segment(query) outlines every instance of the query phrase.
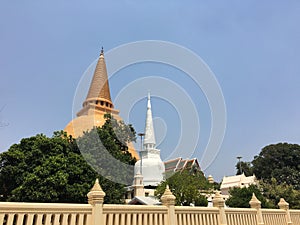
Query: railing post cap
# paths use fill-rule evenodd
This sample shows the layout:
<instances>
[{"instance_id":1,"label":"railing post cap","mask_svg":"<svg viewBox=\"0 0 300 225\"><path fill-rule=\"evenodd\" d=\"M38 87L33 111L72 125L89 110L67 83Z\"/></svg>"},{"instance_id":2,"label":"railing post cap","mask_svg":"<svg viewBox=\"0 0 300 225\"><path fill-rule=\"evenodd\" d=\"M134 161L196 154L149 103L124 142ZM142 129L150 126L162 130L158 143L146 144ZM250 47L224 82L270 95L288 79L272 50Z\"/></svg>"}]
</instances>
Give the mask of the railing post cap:
<instances>
[{"instance_id":1,"label":"railing post cap","mask_svg":"<svg viewBox=\"0 0 300 225\"><path fill-rule=\"evenodd\" d=\"M161 198L162 204L167 206L171 205L175 205L175 200L176 198L170 190L169 187L169 185L166 185L166 188L164 193Z\"/></svg>"},{"instance_id":2,"label":"railing post cap","mask_svg":"<svg viewBox=\"0 0 300 225\"><path fill-rule=\"evenodd\" d=\"M222 196L220 191L217 191L214 196L213 200L212 200L214 208L215 207L224 207L224 203L225 201L223 197Z\"/></svg>"},{"instance_id":3,"label":"railing post cap","mask_svg":"<svg viewBox=\"0 0 300 225\"><path fill-rule=\"evenodd\" d=\"M98 177L95 182L93 187L87 195L88 199L88 203L92 205L99 203L97 204L103 204L104 200L105 193L102 189L99 183Z\"/></svg>"},{"instance_id":4,"label":"railing post cap","mask_svg":"<svg viewBox=\"0 0 300 225\"><path fill-rule=\"evenodd\" d=\"M289 203L286 202L284 198L280 198L280 200L278 204L279 208L282 209L286 210L289 209Z\"/></svg>"},{"instance_id":5,"label":"railing post cap","mask_svg":"<svg viewBox=\"0 0 300 225\"><path fill-rule=\"evenodd\" d=\"M252 195L251 201L250 199L249 203L252 209L253 208L261 208L261 201L258 200L254 192Z\"/></svg>"}]
</instances>

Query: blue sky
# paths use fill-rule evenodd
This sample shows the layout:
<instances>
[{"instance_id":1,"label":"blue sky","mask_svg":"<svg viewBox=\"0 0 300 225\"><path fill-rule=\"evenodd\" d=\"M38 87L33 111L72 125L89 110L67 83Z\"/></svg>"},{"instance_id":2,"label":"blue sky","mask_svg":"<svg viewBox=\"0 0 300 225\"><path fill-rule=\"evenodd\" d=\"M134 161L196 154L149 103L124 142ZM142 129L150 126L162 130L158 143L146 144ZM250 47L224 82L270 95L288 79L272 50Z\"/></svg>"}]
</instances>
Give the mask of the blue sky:
<instances>
[{"instance_id":1,"label":"blue sky","mask_svg":"<svg viewBox=\"0 0 300 225\"><path fill-rule=\"evenodd\" d=\"M146 40L159 40L172 42L190 49L202 58L214 73L222 89L227 109L227 128L222 146L216 159L205 171L219 180L225 175L235 174L234 166L238 155L249 161L267 144L281 142L300 143L300 107L299 103L300 95L300 1L292 1L163 1L142 2L130 0L109 2L92 0L88 1L75 0L71 1L2 1L0 3L0 74L1 78L0 95L0 121L8 126L0 127L0 151L6 151L11 144L19 142L21 138L41 133L51 135L53 131L63 129L72 117L73 98L78 84L86 68L98 57L102 45L107 51L125 43ZM203 93L195 89L193 83L181 76L178 70L155 65L145 64L126 68L111 79L112 98L116 97L122 87L141 76L160 75L168 77L188 91L200 112L200 121L203 126L200 136L201 140L193 156L200 158L208 138L210 129L210 113ZM159 147L164 158L174 147L179 134L174 131L177 125L171 123L179 118L172 110L166 115L164 108L173 108L160 98L153 98L153 115L158 118L157 126L166 136ZM137 131L143 130L145 113L146 100L144 97L133 107L130 119ZM172 78L171 74L177 75Z\"/></svg>"}]
</instances>

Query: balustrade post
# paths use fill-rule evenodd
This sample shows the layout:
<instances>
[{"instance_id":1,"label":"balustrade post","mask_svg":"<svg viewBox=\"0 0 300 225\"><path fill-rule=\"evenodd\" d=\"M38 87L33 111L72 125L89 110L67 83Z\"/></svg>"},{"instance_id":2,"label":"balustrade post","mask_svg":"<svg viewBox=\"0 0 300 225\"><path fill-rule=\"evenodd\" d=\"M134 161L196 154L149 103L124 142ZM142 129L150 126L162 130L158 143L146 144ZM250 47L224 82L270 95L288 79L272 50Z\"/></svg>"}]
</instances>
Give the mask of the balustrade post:
<instances>
[{"instance_id":1,"label":"balustrade post","mask_svg":"<svg viewBox=\"0 0 300 225\"><path fill-rule=\"evenodd\" d=\"M176 224L175 211L175 201L176 197L174 196L170 190L168 185L167 185L164 193L161 198L161 200L162 204L168 208L168 220L167 225L174 225Z\"/></svg>"},{"instance_id":2,"label":"balustrade post","mask_svg":"<svg viewBox=\"0 0 300 225\"><path fill-rule=\"evenodd\" d=\"M104 198L105 194L100 185L98 179L96 179L95 183L92 189L91 190L87 195L88 199L88 203L92 205L92 225L100 225L104 224L103 206Z\"/></svg>"},{"instance_id":3,"label":"balustrade post","mask_svg":"<svg viewBox=\"0 0 300 225\"><path fill-rule=\"evenodd\" d=\"M257 198L254 193L253 193L252 197L249 203L251 207L252 208L257 210L257 219L258 225L264 225L264 223L262 215L261 207L261 203Z\"/></svg>"},{"instance_id":4,"label":"balustrade post","mask_svg":"<svg viewBox=\"0 0 300 225\"><path fill-rule=\"evenodd\" d=\"M212 201L213 202L213 206L219 208L219 225L227 225L227 221L225 211L224 205L225 201L221 195L219 190L215 193L215 195Z\"/></svg>"},{"instance_id":5,"label":"balustrade post","mask_svg":"<svg viewBox=\"0 0 300 225\"><path fill-rule=\"evenodd\" d=\"M279 208L285 210L286 212L286 219L287 225L291 225L293 224L291 220L289 209L289 203L288 203L283 199L285 198L281 198L278 204Z\"/></svg>"}]
</instances>

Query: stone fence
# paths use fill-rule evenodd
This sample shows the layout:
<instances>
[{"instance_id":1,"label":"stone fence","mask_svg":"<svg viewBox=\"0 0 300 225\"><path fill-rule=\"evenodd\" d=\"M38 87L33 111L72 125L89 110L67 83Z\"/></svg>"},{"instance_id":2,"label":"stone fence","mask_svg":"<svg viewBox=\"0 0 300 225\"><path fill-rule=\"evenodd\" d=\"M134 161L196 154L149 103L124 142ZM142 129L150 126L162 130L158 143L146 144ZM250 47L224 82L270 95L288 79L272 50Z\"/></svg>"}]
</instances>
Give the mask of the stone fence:
<instances>
[{"instance_id":1,"label":"stone fence","mask_svg":"<svg viewBox=\"0 0 300 225\"><path fill-rule=\"evenodd\" d=\"M224 200L219 193L216 193L213 203L213 207L198 207L174 206L175 202L175 197L167 187L161 199L162 205L158 206L132 205L119 205L103 204L105 194L102 190L97 180L94 186L88 194L88 204L66 204L44 203L16 203L0 202L0 225L300 225L300 210L289 210L289 205L283 198L279 203L279 209L261 209L260 201L258 201L254 194L250 202L251 208L247 209L233 208L224 208Z\"/></svg>"}]
</instances>

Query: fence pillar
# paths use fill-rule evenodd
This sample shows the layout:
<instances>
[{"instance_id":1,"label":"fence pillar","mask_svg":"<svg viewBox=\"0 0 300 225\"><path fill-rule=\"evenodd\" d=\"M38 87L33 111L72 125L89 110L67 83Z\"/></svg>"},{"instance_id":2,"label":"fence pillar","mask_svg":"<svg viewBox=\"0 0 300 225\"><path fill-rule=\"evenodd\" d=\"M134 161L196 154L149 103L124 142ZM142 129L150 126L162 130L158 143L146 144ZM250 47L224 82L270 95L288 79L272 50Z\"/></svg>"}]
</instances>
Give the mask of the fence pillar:
<instances>
[{"instance_id":1,"label":"fence pillar","mask_svg":"<svg viewBox=\"0 0 300 225\"><path fill-rule=\"evenodd\" d=\"M88 203L92 205L92 225L100 225L104 224L103 207L104 198L105 194L100 185L98 179L96 179L95 183L92 189L91 190L87 195L88 199Z\"/></svg>"},{"instance_id":2,"label":"fence pillar","mask_svg":"<svg viewBox=\"0 0 300 225\"><path fill-rule=\"evenodd\" d=\"M215 195L212 201L213 202L213 206L219 208L219 224L222 225L227 225L227 221L224 207L225 200L223 198L220 193L220 191L217 191L215 194Z\"/></svg>"},{"instance_id":3,"label":"fence pillar","mask_svg":"<svg viewBox=\"0 0 300 225\"><path fill-rule=\"evenodd\" d=\"M278 204L279 208L284 210L286 211L286 215L287 225L291 225L293 224L291 220L289 209L289 203L288 203L283 199L285 198L281 198Z\"/></svg>"},{"instance_id":4,"label":"fence pillar","mask_svg":"<svg viewBox=\"0 0 300 225\"><path fill-rule=\"evenodd\" d=\"M161 200L162 204L168 208L168 220L167 225L174 225L176 224L175 211L175 201L176 197L174 196L170 190L168 185L167 185L164 193L161 198Z\"/></svg>"},{"instance_id":5,"label":"fence pillar","mask_svg":"<svg viewBox=\"0 0 300 225\"><path fill-rule=\"evenodd\" d=\"M262 215L261 207L261 203L257 198L254 193L253 193L252 197L249 203L251 207L252 208L253 208L257 210L257 219L258 225L264 225L264 223Z\"/></svg>"}]
</instances>

